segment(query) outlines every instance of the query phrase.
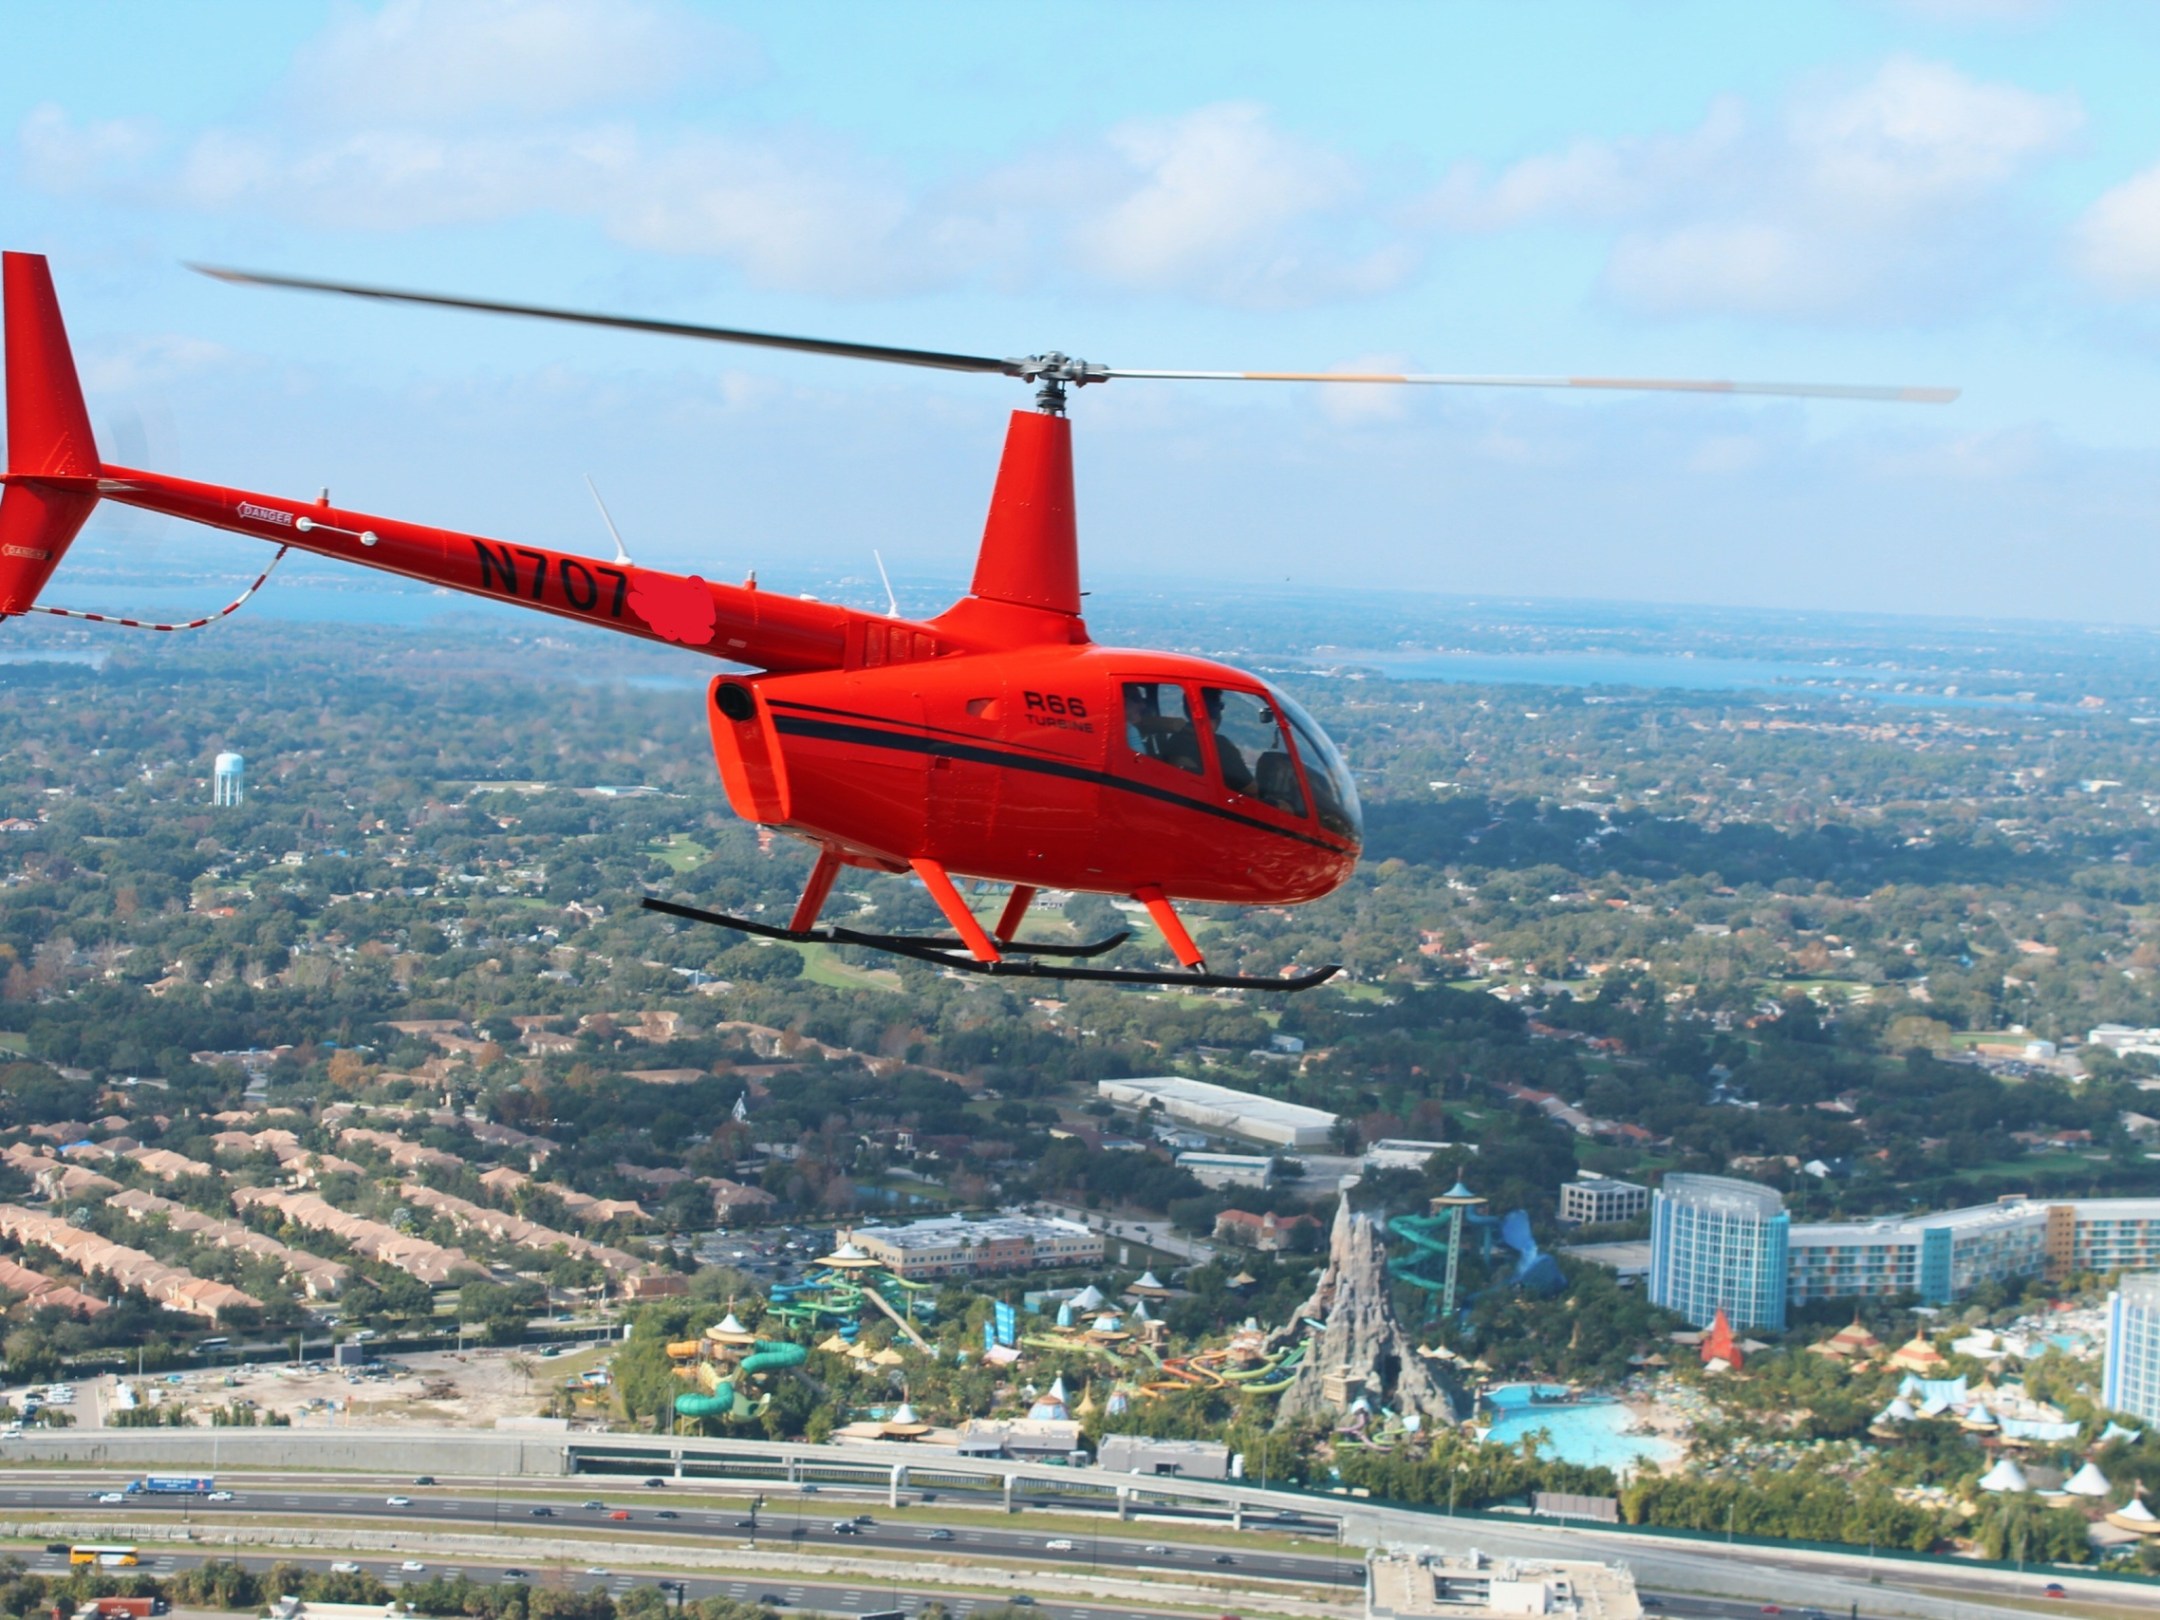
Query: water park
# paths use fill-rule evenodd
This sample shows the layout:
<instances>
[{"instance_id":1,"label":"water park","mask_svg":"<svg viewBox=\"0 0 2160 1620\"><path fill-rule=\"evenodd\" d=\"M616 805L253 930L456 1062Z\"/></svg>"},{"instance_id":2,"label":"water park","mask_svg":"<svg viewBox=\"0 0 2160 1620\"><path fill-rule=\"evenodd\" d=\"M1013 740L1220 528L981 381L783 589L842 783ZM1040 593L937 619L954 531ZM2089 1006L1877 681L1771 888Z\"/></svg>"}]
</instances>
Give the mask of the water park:
<instances>
[{"instance_id":1,"label":"water park","mask_svg":"<svg viewBox=\"0 0 2160 1620\"><path fill-rule=\"evenodd\" d=\"M996 1375L969 1403L1026 1415L984 1422L1066 1425L1065 1445L1077 1444L1079 1425L1068 1410L1067 1379L1083 1387L1078 1416L1119 1416L1141 1402L1198 1394L1271 1399L1277 1429L1320 1424L1337 1445L1387 1450L1433 1426L1475 1425L1485 1366L1445 1346L1417 1344L1395 1309L1398 1284L1424 1300L1423 1321L1445 1340L1481 1293L1501 1289L1547 1295L1563 1285L1557 1264L1539 1249L1521 1210L1494 1217L1460 1181L1423 1214L1386 1217L1338 1203L1327 1255L1308 1298L1276 1327L1249 1316L1196 1348L1177 1348L1162 1310L1179 1293L1147 1270L1111 1295L1093 1284L1029 1292L1024 1308L989 1284L962 1288L969 1320L982 1316L980 1346L938 1317L955 1306L951 1285L908 1279L845 1235L797 1281L773 1285L748 1328L734 1309L698 1336L667 1343L667 1357L685 1388L672 1398L676 1419L724 1425L761 1418L785 1379L803 1378L829 1400L834 1382L854 1390L840 1401L845 1427L890 1438L961 1444L961 1430L923 1421L906 1393L911 1381L937 1391L973 1368ZM1491 1438L1504 1444L1539 1426L1554 1437L1553 1453L1625 1451L1620 1422L1591 1423L1581 1447L1555 1433L1583 1426L1503 1390L1492 1392ZM849 1363L872 1383L818 1376L812 1353ZM1029 1359L1055 1375L1048 1393L1013 1370Z\"/></svg>"}]
</instances>

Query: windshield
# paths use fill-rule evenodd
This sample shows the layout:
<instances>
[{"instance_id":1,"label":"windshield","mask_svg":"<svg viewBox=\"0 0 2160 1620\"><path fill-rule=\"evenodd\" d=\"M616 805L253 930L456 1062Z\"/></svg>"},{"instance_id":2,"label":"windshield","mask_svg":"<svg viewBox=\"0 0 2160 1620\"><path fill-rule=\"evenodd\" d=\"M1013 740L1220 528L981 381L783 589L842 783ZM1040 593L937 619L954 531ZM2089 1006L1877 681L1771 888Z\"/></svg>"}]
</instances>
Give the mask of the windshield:
<instances>
[{"instance_id":1,"label":"windshield","mask_svg":"<svg viewBox=\"0 0 2160 1620\"><path fill-rule=\"evenodd\" d=\"M1317 723L1294 699L1271 685L1267 689L1294 732L1319 821L1327 829L1362 845L1363 839L1362 813L1351 773L1330 739Z\"/></svg>"}]
</instances>

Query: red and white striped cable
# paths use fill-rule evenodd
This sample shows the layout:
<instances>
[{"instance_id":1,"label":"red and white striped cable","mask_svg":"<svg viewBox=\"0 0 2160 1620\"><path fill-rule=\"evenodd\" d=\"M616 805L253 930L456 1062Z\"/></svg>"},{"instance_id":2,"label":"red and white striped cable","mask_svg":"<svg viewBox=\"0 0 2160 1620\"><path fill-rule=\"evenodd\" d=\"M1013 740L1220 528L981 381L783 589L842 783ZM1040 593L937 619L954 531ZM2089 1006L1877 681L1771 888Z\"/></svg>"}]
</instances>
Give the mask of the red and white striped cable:
<instances>
[{"instance_id":1,"label":"red and white striped cable","mask_svg":"<svg viewBox=\"0 0 2160 1620\"><path fill-rule=\"evenodd\" d=\"M213 614L182 623L152 623L130 618L38 604L32 610L66 618L164 632L172 632L204 628L233 613L258 591L291 547L281 546L266 568L239 597Z\"/></svg>"}]
</instances>

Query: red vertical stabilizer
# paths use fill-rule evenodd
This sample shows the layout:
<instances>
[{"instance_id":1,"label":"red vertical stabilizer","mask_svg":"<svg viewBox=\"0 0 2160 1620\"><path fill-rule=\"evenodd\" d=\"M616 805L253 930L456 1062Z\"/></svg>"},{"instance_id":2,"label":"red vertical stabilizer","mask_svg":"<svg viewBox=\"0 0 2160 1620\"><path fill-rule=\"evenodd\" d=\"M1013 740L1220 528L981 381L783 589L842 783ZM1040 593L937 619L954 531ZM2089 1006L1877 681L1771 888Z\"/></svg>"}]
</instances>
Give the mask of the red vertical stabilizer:
<instances>
[{"instance_id":1,"label":"red vertical stabilizer","mask_svg":"<svg viewBox=\"0 0 2160 1620\"><path fill-rule=\"evenodd\" d=\"M0 616L26 612L98 500L93 481L101 470L47 263L41 256L7 252L0 261L0 305L4 305L8 478L5 496L0 498Z\"/></svg>"},{"instance_id":2,"label":"red vertical stabilizer","mask_svg":"<svg viewBox=\"0 0 2160 1620\"><path fill-rule=\"evenodd\" d=\"M1030 411L1015 411L1010 424L971 589L973 597L1077 616L1081 609L1070 426L1066 417Z\"/></svg>"}]
</instances>

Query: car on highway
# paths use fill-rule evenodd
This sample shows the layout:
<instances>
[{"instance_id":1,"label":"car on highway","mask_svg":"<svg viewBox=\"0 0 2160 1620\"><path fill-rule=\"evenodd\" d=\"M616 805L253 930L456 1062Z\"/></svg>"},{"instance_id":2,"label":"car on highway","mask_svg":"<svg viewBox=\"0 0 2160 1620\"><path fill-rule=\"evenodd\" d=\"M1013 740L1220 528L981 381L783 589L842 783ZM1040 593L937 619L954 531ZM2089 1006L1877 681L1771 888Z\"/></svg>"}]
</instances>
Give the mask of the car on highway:
<instances>
[{"instance_id":1,"label":"car on highway","mask_svg":"<svg viewBox=\"0 0 2160 1620\"><path fill-rule=\"evenodd\" d=\"M1276 1521L1288 1522L1298 1521L1301 1517L1300 1511L1291 1509L1279 1509L1272 1515Z\"/></svg>"},{"instance_id":2,"label":"car on highway","mask_svg":"<svg viewBox=\"0 0 2160 1620\"><path fill-rule=\"evenodd\" d=\"M2062 1599L2068 1596L2067 1591L2062 1583L2050 1581L2042 1589L2042 1596L2049 1599Z\"/></svg>"},{"instance_id":3,"label":"car on highway","mask_svg":"<svg viewBox=\"0 0 2160 1620\"><path fill-rule=\"evenodd\" d=\"M1070 1552L1075 1550L1075 1544L1071 1539L1058 1538L1046 1541L1044 1545L1045 1551L1058 1552Z\"/></svg>"},{"instance_id":4,"label":"car on highway","mask_svg":"<svg viewBox=\"0 0 2160 1620\"><path fill-rule=\"evenodd\" d=\"M512 1567L501 1570L500 1579L505 1582L521 1582L529 1580L529 1572L521 1568Z\"/></svg>"},{"instance_id":5,"label":"car on highway","mask_svg":"<svg viewBox=\"0 0 2160 1620\"><path fill-rule=\"evenodd\" d=\"M930 1530L925 1538L932 1541L950 1541L955 1539L955 1534L951 1529L941 1527Z\"/></svg>"},{"instance_id":6,"label":"car on highway","mask_svg":"<svg viewBox=\"0 0 2160 1620\"><path fill-rule=\"evenodd\" d=\"M536 1518L551 1518L555 1516L555 1509L549 1506L539 1505L528 1509L529 1516Z\"/></svg>"},{"instance_id":7,"label":"car on highway","mask_svg":"<svg viewBox=\"0 0 2160 1620\"><path fill-rule=\"evenodd\" d=\"M608 1514L611 1521L626 1522L633 1518L629 1510L617 1509Z\"/></svg>"},{"instance_id":8,"label":"car on highway","mask_svg":"<svg viewBox=\"0 0 2160 1620\"><path fill-rule=\"evenodd\" d=\"M213 1503L233 1502L236 1498L235 1493L228 1490L217 1490L209 1493L206 1500Z\"/></svg>"},{"instance_id":9,"label":"car on highway","mask_svg":"<svg viewBox=\"0 0 2160 1620\"><path fill-rule=\"evenodd\" d=\"M415 1486L433 1486L437 1484L436 1478L431 1475L423 1474L414 1478L412 1482Z\"/></svg>"},{"instance_id":10,"label":"car on highway","mask_svg":"<svg viewBox=\"0 0 2160 1620\"><path fill-rule=\"evenodd\" d=\"M426 1569L425 1563L415 1559L407 1559L400 1564L399 1569L406 1573L423 1573Z\"/></svg>"},{"instance_id":11,"label":"car on highway","mask_svg":"<svg viewBox=\"0 0 2160 1620\"><path fill-rule=\"evenodd\" d=\"M596 1499L589 1499L580 1504L584 1510L605 1511L607 1506L603 1501Z\"/></svg>"},{"instance_id":12,"label":"car on highway","mask_svg":"<svg viewBox=\"0 0 2160 1620\"><path fill-rule=\"evenodd\" d=\"M734 1528L755 1530L757 1526L755 1518L745 1518L734 1521Z\"/></svg>"},{"instance_id":13,"label":"car on highway","mask_svg":"<svg viewBox=\"0 0 2160 1620\"><path fill-rule=\"evenodd\" d=\"M398 1508L408 1507L412 1505L412 1500L409 1496L401 1495L393 1495L385 1499L385 1505Z\"/></svg>"},{"instance_id":14,"label":"car on highway","mask_svg":"<svg viewBox=\"0 0 2160 1620\"><path fill-rule=\"evenodd\" d=\"M676 1510L668 1509L661 1509L656 1512L655 1517L662 1520L678 1520L680 1516Z\"/></svg>"},{"instance_id":15,"label":"car on highway","mask_svg":"<svg viewBox=\"0 0 2160 1620\"><path fill-rule=\"evenodd\" d=\"M786 1600L778 1594L768 1593L760 1593L756 1601L759 1605L772 1608L779 1608L786 1607Z\"/></svg>"},{"instance_id":16,"label":"car on highway","mask_svg":"<svg viewBox=\"0 0 2160 1620\"><path fill-rule=\"evenodd\" d=\"M356 1562L348 1560L342 1560L331 1563L330 1570L332 1574L358 1574L362 1567Z\"/></svg>"},{"instance_id":17,"label":"car on highway","mask_svg":"<svg viewBox=\"0 0 2160 1620\"><path fill-rule=\"evenodd\" d=\"M862 1526L874 1526L876 1522L873 1516L867 1512L856 1515L853 1522Z\"/></svg>"},{"instance_id":18,"label":"car on highway","mask_svg":"<svg viewBox=\"0 0 2160 1620\"><path fill-rule=\"evenodd\" d=\"M1212 1562L1217 1565L1232 1565L1235 1561L1232 1555L1225 1553L1219 1553L1213 1556Z\"/></svg>"},{"instance_id":19,"label":"car on highway","mask_svg":"<svg viewBox=\"0 0 2160 1620\"><path fill-rule=\"evenodd\" d=\"M586 1576L601 1577L607 1577L612 1573L606 1566L588 1566L584 1572Z\"/></svg>"},{"instance_id":20,"label":"car on highway","mask_svg":"<svg viewBox=\"0 0 2160 1620\"><path fill-rule=\"evenodd\" d=\"M661 1477L655 1476L645 1478L642 1483L644 1488L653 1489L665 1488L667 1481Z\"/></svg>"},{"instance_id":21,"label":"car on highway","mask_svg":"<svg viewBox=\"0 0 2160 1620\"><path fill-rule=\"evenodd\" d=\"M832 1532L837 1535L857 1535L861 1533L857 1525L851 1520L839 1520L833 1522L830 1527Z\"/></svg>"},{"instance_id":22,"label":"car on highway","mask_svg":"<svg viewBox=\"0 0 2160 1620\"><path fill-rule=\"evenodd\" d=\"M1155 1556L1170 1556L1170 1551L1167 1546L1160 1544L1148 1544L1143 1549L1144 1553Z\"/></svg>"}]
</instances>

